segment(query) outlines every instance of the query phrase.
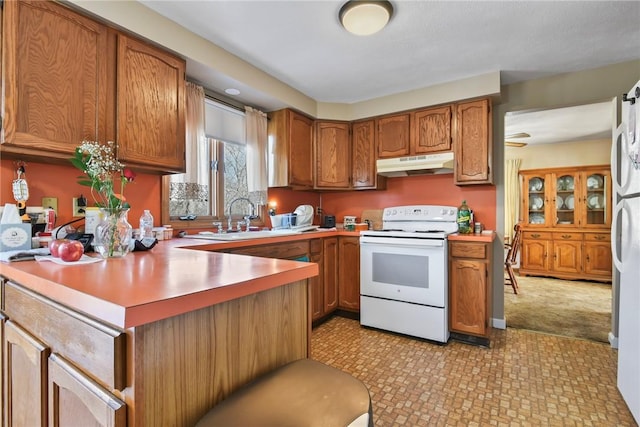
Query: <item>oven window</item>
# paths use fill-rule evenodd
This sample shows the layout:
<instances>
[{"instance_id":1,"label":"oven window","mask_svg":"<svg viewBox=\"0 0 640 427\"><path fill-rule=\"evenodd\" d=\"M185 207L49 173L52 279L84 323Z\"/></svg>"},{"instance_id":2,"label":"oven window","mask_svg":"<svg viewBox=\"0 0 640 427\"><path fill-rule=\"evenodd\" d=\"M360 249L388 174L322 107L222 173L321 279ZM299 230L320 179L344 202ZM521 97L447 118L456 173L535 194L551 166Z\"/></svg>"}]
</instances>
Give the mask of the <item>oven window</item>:
<instances>
[{"instance_id":1,"label":"oven window","mask_svg":"<svg viewBox=\"0 0 640 427\"><path fill-rule=\"evenodd\" d=\"M391 284L428 289L429 285L429 258L426 256L421 256L402 254L380 253L374 252L372 261L372 281L380 283Z\"/></svg>"}]
</instances>

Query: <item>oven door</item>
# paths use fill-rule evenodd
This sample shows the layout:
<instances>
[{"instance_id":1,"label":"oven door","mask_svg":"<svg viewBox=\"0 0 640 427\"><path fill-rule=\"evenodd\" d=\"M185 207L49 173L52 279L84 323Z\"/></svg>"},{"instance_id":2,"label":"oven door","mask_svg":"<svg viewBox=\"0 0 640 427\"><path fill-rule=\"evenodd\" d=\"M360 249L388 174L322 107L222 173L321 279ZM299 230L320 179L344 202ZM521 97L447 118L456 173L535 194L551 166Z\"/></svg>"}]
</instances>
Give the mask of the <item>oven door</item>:
<instances>
[{"instance_id":1,"label":"oven door","mask_svg":"<svg viewBox=\"0 0 640 427\"><path fill-rule=\"evenodd\" d=\"M446 263L447 255L447 239L404 238L382 237L368 237L362 236L360 241L361 265L361 295L378 298L400 301L437 307L445 307L447 295L448 279Z\"/></svg>"}]
</instances>

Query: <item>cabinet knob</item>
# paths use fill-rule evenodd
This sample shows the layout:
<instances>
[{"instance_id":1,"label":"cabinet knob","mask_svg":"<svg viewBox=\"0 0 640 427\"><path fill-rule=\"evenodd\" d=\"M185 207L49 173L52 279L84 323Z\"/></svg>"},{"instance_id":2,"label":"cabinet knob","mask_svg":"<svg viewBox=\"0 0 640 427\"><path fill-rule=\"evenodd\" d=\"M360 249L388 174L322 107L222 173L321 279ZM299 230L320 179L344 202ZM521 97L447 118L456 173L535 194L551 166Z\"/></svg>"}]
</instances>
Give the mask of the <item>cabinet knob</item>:
<instances>
[{"instance_id":1,"label":"cabinet knob","mask_svg":"<svg viewBox=\"0 0 640 427\"><path fill-rule=\"evenodd\" d=\"M561 236L563 237L561 238L565 239L569 239L573 236L566 234L565 234Z\"/></svg>"},{"instance_id":2,"label":"cabinet knob","mask_svg":"<svg viewBox=\"0 0 640 427\"><path fill-rule=\"evenodd\" d=\"M540 236L540 234L537 233L530 235L534 238L539 238Z\"/></svg>"}]
</instances>

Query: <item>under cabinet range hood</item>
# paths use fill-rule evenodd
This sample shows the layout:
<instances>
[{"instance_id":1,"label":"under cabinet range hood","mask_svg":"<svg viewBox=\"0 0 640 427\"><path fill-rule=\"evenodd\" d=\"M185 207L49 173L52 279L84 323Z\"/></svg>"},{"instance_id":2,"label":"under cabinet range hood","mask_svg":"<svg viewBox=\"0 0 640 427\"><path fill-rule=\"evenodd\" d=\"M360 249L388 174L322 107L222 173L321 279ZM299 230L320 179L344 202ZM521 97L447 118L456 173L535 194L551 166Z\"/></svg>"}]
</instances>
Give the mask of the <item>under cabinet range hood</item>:
<instances>
[{"instance_id":1,"label":"under cabinet range hood","mask_svg":"<svg viewBox=\"0 0 640 427\"><path fill-rule=\"evenodd\" d=\"M454 159L453 151L434 154L410 156L407 157L384 159L377 160L377 174L389 177L395 177L430 174L440 174L453 173Z\"/></svg>"}]
</instances>

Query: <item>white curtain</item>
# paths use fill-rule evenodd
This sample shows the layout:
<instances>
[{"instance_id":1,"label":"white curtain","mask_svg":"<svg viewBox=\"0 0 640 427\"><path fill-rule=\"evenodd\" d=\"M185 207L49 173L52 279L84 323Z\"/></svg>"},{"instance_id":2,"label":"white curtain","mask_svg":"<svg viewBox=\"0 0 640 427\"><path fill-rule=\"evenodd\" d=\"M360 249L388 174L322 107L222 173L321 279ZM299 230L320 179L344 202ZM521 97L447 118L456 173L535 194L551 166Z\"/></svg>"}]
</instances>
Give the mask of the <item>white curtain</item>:
<instances>
[{"instance_id":1,"label":"white curtain","mask_svg":"<svg viewBox=\"0 0 640 427\"><path fill-rule=\"evenodd\" d=\"M263 204L267 197L268 179L267 152L267 117L265 113L247 106L245 107L246 135L247 171L247 184L251 199Z\"/></svg>"},{"instance_id":2,"label":"white curtain","mask_svg":"<svg viewBox=\"0 0 640 427\"><path fill-rule=\"evenodd\" d=\"M206 151L204 92L204 88L187 81L186 86L186 104L185 117L186 133L185 141L186 173L170 175L170 215L185 215L189 214L202 215L209 214L208 204L209 194L209 180L207 167L207 162L198 161L198 159L204 159L208 157Z\"/></svg>"},{"instance_id":3,"label":"white curtain","mask_svg":"<svg viewBox=\"0 0 640 427\"><path fill-rule=\"evenodd\" d=\"M505 177L505 242L510 242L513 236L514 226L518 222L520 210L520 192L519 171L522 161L521 159L511 159L506 160Z\"/></svg>"}]
</instances>

